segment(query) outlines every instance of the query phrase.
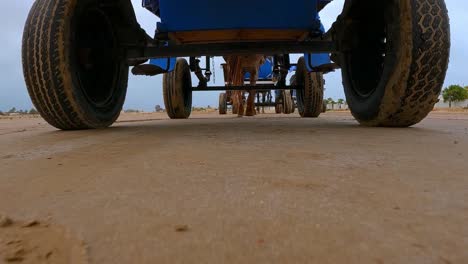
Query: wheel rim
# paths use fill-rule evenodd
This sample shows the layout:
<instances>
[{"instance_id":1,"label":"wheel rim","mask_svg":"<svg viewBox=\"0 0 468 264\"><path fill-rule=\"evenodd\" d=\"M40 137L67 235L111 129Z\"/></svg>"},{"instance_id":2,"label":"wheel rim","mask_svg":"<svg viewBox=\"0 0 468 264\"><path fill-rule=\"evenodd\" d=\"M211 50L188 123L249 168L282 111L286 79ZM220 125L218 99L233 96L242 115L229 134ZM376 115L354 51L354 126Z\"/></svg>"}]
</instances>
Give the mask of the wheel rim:
<instances>
[{"instance_id":1,"label":"wheel rim","mask_svg":"<svg viewBox=\"0 0 468 264\"><path fill-rule=\"evenodd\" d=\"M344 57L346 65L346 72L350 80L349 84L352 91L360 98L368 98L375 92L381 83L386 82L383 78L385 68L391 66L394 60L395 49L393 29L389 26L388 10L394 10L392 1L362 1L362 5L370 5L373 7L360 8L356 8L357 15L356 22L350 28L349 34L350 38L346 41L352 45L350 51L344 53ZM374 10L370 13L368 10Z\"/></svg>"},{"instance_id":2,"label":"wheel rim","mask_svg":"<svg viewBox=\"0 0 468 264\"><path fill-rule=\"evenodd\" d=\"M112 25L112 22L106 14L97 8L87 8L76 18L76 28L72 45L74 53L74 60L77 67L76 73L80 89L89 103L95 107L104 108L113 104L113 99L115 95L120 77L120 63L116 54L117 46L117 42Z\"/></svg>"}]
</instances>

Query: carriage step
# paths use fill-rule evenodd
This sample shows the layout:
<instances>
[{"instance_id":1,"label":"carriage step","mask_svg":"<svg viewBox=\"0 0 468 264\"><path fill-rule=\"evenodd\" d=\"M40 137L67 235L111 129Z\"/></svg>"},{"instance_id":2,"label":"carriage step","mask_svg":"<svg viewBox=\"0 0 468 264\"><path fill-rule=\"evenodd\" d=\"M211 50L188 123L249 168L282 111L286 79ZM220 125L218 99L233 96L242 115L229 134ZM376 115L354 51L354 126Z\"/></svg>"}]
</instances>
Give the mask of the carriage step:
<instances>
[{"instance_id":1,"label":"carriage step","mask_svg":"<svg viewBox=\"0 0 468 264\"><path fill-rule=\"evenodd\" d=\"M154 76L159 74L166 73L167 71L158 66L150 64L142 64L140 65L134 66L132 70L132 74L135 75Z\"/></svg>"}]
</instances>

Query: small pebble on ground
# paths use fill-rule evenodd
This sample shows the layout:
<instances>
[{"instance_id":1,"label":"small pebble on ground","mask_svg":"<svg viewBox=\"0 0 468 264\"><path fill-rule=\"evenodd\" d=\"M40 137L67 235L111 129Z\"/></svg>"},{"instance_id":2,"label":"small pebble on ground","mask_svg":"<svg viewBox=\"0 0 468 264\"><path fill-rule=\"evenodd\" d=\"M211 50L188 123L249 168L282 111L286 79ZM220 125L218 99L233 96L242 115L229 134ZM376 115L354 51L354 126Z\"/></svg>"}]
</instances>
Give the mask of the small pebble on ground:
<instances>
[{"instance_id":1,"label":"small pebble on ground","mask_svg":"<svg viewBox=\"0 0 468 264\"><path fill-rule=\"evenodd\" d=\"M178 232L185 232L189 230L189 227L186 225L179 225L175 226L175 231Z\"/></svg>"}]
</instances>

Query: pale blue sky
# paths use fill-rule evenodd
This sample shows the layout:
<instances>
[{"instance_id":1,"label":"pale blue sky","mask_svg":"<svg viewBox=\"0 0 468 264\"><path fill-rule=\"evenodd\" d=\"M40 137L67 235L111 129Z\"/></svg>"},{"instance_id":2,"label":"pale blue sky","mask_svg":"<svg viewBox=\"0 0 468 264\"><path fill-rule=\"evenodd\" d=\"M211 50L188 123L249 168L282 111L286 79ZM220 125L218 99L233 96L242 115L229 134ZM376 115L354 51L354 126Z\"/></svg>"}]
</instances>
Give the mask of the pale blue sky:
<instances>
[{"instance_id":1,"label":"pale blue sky","mask_svg":"<svg viewBox=\"0 0 468 264\"><path fill-rule=\"evenodd\" d=\"M32 107L23 79L21 63L21 39L24 22L34 0L23 0L19 1L3 0L0 3L0 41L2 48L0 52L0 110L4 111L14 107L21 109L28 109ZM445 85L456 84L468 85L468 56L465 50L468 46L468 17L465 12L468 8L468 1L452 0L446 0L451 20L451 28L452 46L451 59ZM127 99L125 108L143 109L149 111L153 110L156 104L163 105L162 92L161 88L162 84L161 77L144 77L130 76ZM340 71L326 75L326 97L344 98ZM151 36L154 31L157 18L140 6L141 0L132 0L140 23ZM340 12L343 4L343 0L334 0L321 14L323 22L328 29ZM196 92L194 96L194 105L204 106L209 105L217 105L218 92ZM221 60L217 60L216 67L216 85L223 85L222 73L219 67Z\"/></svg>"}]
</instances>

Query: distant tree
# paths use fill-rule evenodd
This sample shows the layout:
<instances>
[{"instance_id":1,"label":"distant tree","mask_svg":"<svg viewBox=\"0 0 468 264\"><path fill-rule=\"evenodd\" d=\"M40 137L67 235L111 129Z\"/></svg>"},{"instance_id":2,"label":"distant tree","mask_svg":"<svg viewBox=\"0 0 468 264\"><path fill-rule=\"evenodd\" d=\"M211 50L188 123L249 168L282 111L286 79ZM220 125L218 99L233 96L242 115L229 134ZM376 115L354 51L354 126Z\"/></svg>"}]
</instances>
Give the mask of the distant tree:
<instances>
[{"instance_id":1,"label":"distant tree","mask_svg":"<svg viewBox=\"0 0 468 264\"><path fill-rule=\"evenodd\" d=\"M343 99L339 99L338 98L337 103L339 107L339 109L341 109L343 104L344 104L345 100Z\"/></svg>"},{"instance_id":2,"label":"distant tree","mask_svg":"<svg viewBox=\"0 0 468 264\"><path fill-rule=\"evenodd\" d=\"M16 113L17 111L15 107L11 108L7 113L10 113L8 114L12 113Z\"/></svg>"},{"instance_id":3,"label":"distant tree","mask_svg":"<svg viewBox=\"0 0 468 264\"><path fill-rule=\"evenodd\" d=\"M37 110L35 108L31 108L29 111L29 114L34 115L35 115L39 114Z\"/></svg>"},{"instance_id":4,"label":"distant tree","mask_svg":"<svg viewBox=\"0 0 468 264\"><path fill-rule=\"evenodd\" d=\"M207 109L211 109L211 106L209 105L208 104Z\"/></svg>"},{"instance_id":5,"label":"distant tree","mask_svg":"<svg viewBox=\"0 0 468 264\"><path fill-rule=\"evenodd\" d=\"M4 116L5 115L1 110L0 112L0 116Z\"/></svg>"},{"instance_id":6,"label":"distant tree","mask_svg":"<svg viewBox=\"0 0 468 264\"><path fill-rule=\"evenodd\" d=\"M328 98L327 101L328 104L331 104L332 108L333 111L334 107L334 106L336 103L333 98Z\"/></svg>"},{"instance_id":7,"label":"distant tree","mask_svg":"<svg viewBox=\"0 0 468 264\"><path fill-rule=\"evenodd\" d=\"M459 85L452 85L442 91L442 95L444 102L448 102L449 104L449 108L451 108L453 102L459 102L468 99L468 90Z\"/></svg>"},{"instance_id":8,"label":"distant tree","mask_svg":"<svg viewBox=\"0 0 468 264\"><path fill-rule=\"evenodd\" d=\"M163 110L160 105L156 105L155 107L155 111L158 112L162 112Z\"/></svg>"}]
</instances>

